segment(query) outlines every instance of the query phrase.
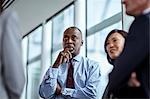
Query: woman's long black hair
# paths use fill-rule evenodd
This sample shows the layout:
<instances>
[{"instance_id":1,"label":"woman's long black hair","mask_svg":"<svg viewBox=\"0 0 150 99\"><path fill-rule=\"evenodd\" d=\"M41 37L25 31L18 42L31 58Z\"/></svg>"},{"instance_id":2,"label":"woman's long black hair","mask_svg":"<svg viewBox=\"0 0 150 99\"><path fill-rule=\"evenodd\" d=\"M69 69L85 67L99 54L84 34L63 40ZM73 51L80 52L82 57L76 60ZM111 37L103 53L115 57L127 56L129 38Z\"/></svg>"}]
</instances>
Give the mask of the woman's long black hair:
<instances>
[{"instance_id":1,"label":"woman's long black hair","mask_svg":"<svg viewBox=\"0 0 150 99\"><path fill-rule=\"evenodd\" d=\"M107 45L106 44L108 39L112 34L117 32L118 33L122 35L125 39L125 43L126 42L127 34L127 32L123 30L115 29L110 32L109 33L106 38L105 40L104 47L105 51L107 55L107 59L109 63L113 65L114 61L114 59L111 59L110 56L109 56L107 51L106 48Z\"/></svg>"}]
</instances>

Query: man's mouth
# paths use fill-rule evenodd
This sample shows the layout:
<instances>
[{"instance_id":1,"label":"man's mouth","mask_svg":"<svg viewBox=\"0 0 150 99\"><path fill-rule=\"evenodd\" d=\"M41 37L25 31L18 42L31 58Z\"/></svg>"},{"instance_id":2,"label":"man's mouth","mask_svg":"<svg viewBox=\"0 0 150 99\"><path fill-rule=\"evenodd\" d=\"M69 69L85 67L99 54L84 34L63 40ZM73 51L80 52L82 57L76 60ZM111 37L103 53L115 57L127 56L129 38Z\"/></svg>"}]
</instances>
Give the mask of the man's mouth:
<instances>
[{"instance_id":1,"label":"man's mouth","mask_svg":"<svg viewBox=\"0 0 150 99\"><path fill-rule=\"evenodd\" d=\"M75 51L74 50L74 47L73 47L69 45L64 47L66 48L71 52Z\"/></svg>"}]
</instances>

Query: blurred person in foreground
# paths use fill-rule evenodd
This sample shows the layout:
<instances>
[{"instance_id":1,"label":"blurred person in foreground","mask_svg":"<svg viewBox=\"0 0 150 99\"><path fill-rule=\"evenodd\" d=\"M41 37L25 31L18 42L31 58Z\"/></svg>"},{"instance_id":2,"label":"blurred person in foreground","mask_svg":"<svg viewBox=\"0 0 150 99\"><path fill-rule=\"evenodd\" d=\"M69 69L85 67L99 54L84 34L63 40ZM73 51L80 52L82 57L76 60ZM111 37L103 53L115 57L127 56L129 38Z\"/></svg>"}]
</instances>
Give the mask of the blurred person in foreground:
<instances>
[{"instance_id":1,"label":"blurred person in foreground","mask_svg":"<svg viewBox=\"0 0 150 99\"><path fill-rule=\"evenodd\" d=\"M98 94L99 89L97 88L100 82L100 67L98 63L82 56L78 53L80 53L80 49L83 44L82 36L82 32L76 27L69 27L64 31L63 38L63 49L59 54L55 62L52 66L50 66L46 73L42 82L39 89L39 93L42 98L47 99L53 99L51 98L58 99L66 99L70 98L87 99L98 99ZM72 70L70 69L71 67L72 69Z\"/></svg>"},{"instance_id":2,"label":"blurred person in foreground","mask_svg":"<svg viewBox=\"0 0 150 99\"><path fill-rule=\"evenodd\" d=\"M126 82L129 77L131 73L131 72L135 71L137 74L137 78L140 83L144 93L145 94L143 98L150 98L150 90L149 69L150 71L149 56L150 56L149 49L150 25L150 0L122 0L123 4L125 4L126 9L126 13L131 16L134 16L135 18L135 19L131 25L129 31L129 32L125 45L124 49L122 53L114 62L114 68L110 74L109 77L109 82L104 94L103 98L105 98L108 89L110 92L114 92L117 89L125 82Z\"/></svg>"},{"instance_id":3,"label":"blurred person in foreground","mask_svg":"<svg viewBox=\"0 0 150 99\"><path fill-rule=\"evenodd\" d=\"M18 23L18 19L17 14L11 11L5 10L3 11L2 7L2 3L5 2L1 0L0 3L0 95L1 99L20 99L20 97L22 93L24 87L25 79L23 67L22 60L21 43L21 34L19 28L20 27Z\"/></svg>"}]
</instances>

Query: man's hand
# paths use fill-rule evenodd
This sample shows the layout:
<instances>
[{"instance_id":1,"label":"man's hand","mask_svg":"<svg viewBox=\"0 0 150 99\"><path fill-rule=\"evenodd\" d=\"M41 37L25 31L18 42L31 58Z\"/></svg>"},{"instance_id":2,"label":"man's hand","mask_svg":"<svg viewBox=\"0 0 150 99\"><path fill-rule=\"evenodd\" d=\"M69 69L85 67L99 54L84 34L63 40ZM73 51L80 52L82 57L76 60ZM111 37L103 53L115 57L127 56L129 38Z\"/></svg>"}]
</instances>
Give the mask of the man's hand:
<instances>
[{"instance_id":1,"label":"man's hand","mask_svg":"<svg viewBox=\"0 0 150 99\"><path fill-rule=\"evenodd\" d=\"M137 79L136 72L132 72L131 75L130 80L129 78L128 85L131 87L139 87L140 85L140 83Z\"/></svg>"},{"instance_id":2,"label":"man's hand","mask_svg":"<svg viewBox=\"0 0 150 99\"><path fill-rule=\"evenodd\" d=\"M57 85L55 93L56 95L60 95L61 93L62 88L61 87L58 82Z\"/></svg>"},{"instance_id":3,"label":"man's hand","mask_svg":"<svg viewBox=\"0 0 150 99\"><path fill-rule=\"evenodd\" d=\"M72 58L72 54L70 53L68 48L65 48L64 50L60 52L53 66L53 68L58 68L59 65L67 61L70 61L68 60Z\"/></svg>"}]
</instances>

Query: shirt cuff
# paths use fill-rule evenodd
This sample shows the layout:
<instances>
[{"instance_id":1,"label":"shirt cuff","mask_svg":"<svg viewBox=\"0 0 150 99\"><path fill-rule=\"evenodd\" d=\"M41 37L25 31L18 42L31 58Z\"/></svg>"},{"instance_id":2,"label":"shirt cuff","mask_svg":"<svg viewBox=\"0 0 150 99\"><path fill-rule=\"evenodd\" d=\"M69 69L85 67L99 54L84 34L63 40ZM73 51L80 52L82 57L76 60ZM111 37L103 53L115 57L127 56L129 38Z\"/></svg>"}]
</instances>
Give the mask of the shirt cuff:
<instances>
[{"instance_id":1,"label":"shirt cuff","mask_svg":"<svg viewBox=\"0 0 150 99\"><path fill-rule=\"evenodd\" d=\"M73 97L73 93L74 94L76 90L74 89L69 88L65 88L61 90L63 91L61 93L66 96L68 96L68 95L72 97Z\"/></svg>"}]
</instances>

